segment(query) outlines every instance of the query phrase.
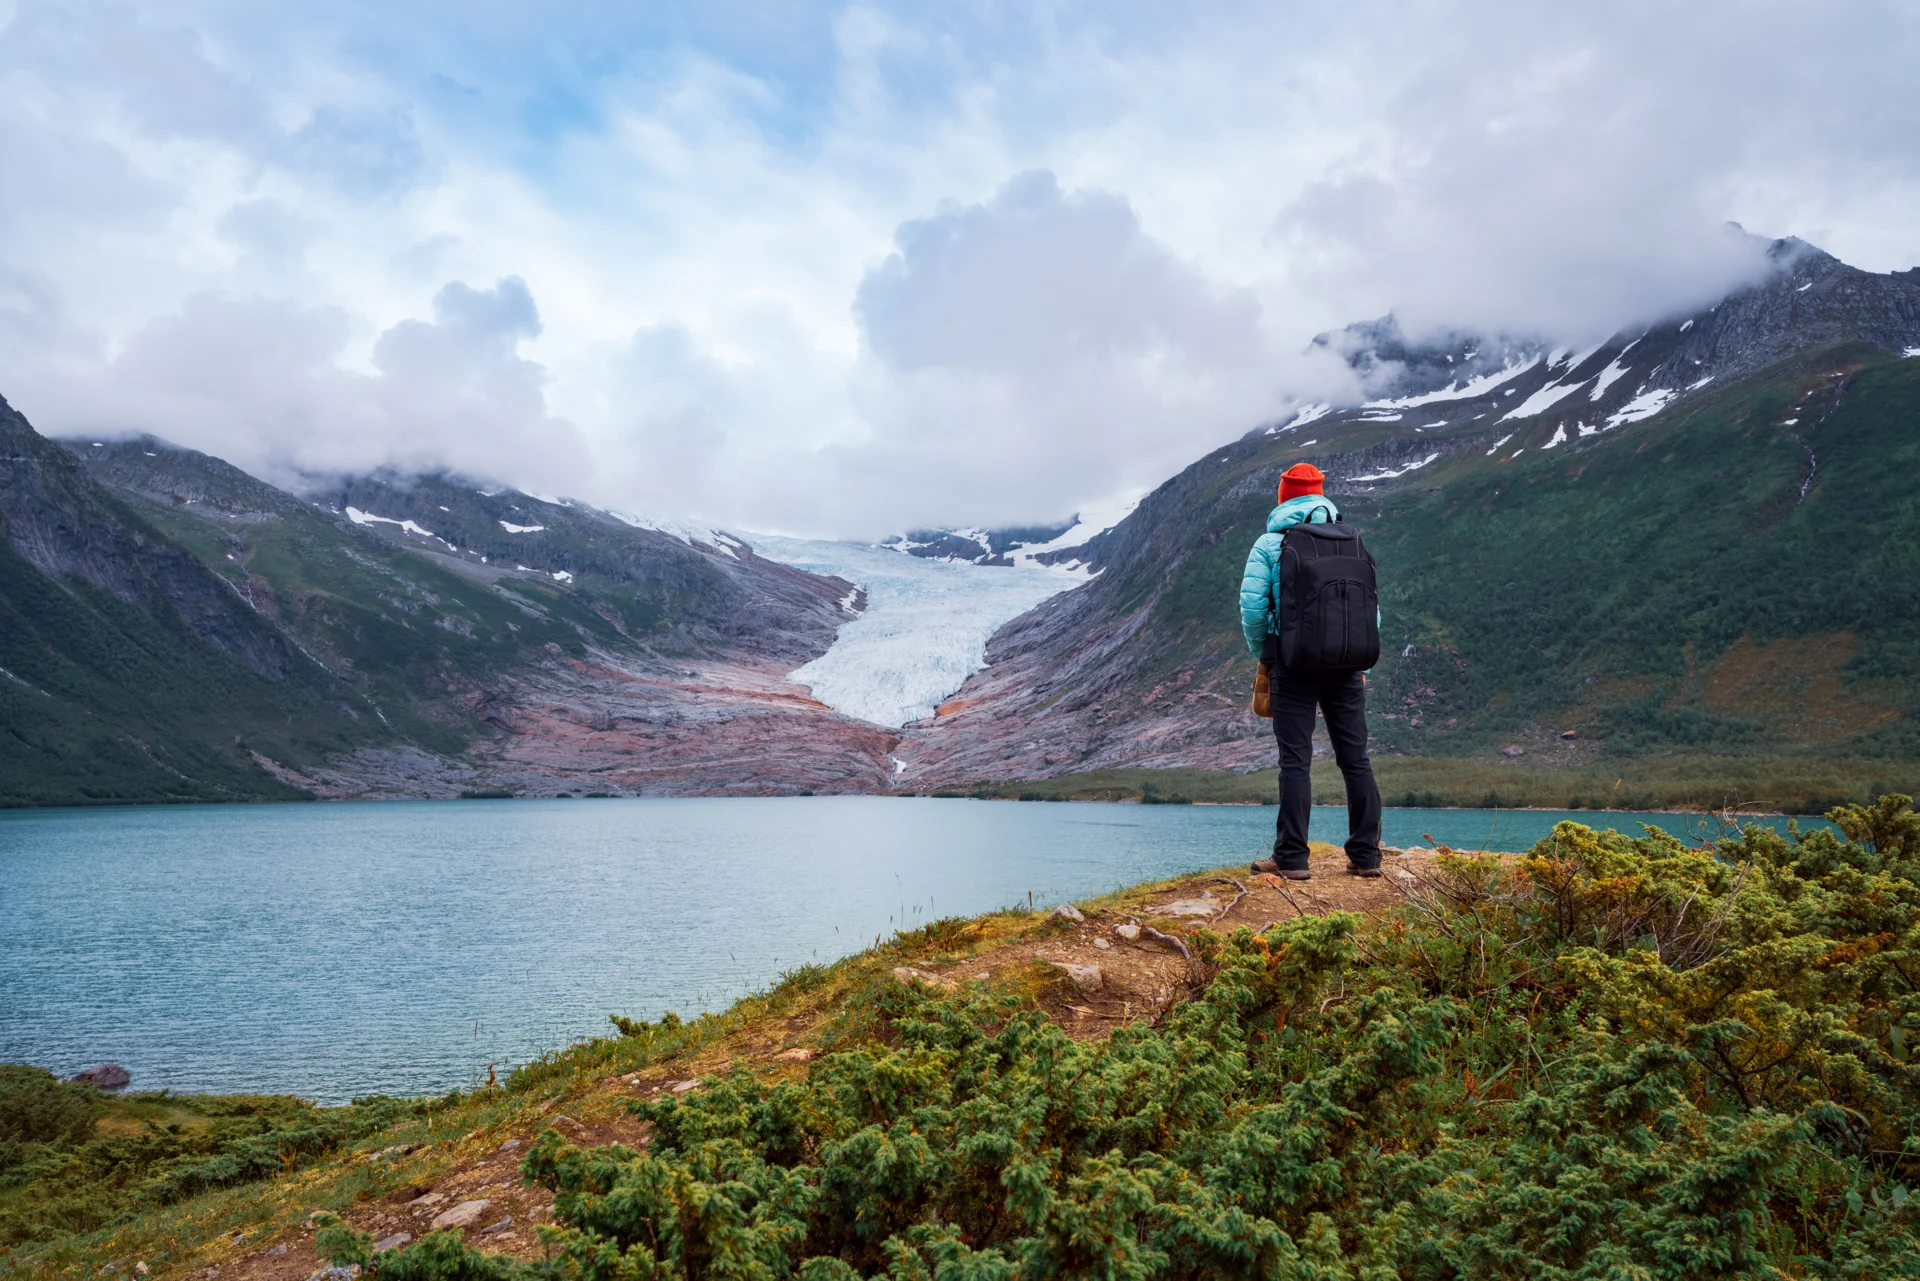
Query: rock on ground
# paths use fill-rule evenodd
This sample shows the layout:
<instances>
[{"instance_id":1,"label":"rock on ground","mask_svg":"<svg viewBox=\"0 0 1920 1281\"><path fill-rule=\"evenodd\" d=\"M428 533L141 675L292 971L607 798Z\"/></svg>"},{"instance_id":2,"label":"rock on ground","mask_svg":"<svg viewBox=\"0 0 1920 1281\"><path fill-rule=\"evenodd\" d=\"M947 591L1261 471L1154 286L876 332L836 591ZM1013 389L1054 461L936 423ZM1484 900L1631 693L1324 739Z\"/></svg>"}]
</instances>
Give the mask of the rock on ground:
<instances>
[{"instance_id":1,"label":"rock on ground","mask_svg":"<svg viewBox=\"0 0 1920 1281\"><path fill-rule=\"evenodd\" d=\"M432 1226L435 1230L449 1228L465 1228L478 1221L492 1203L484 1198L460 1203L436 1216L432 1221Z\"/></svg>"},{"instance_id":2,"label":"rock on ground","mask_svg":"<svg viewBox=\"0 0 1920 1281\"><path fill-rule=\"evenodd\" d=\"M1067 962L1052 962L1056 967L1061 970L1075 987L1083 991L1094 991L1100 989L1104 977L1101 969L1098 965Z\"/></svg>"}]
</instances>

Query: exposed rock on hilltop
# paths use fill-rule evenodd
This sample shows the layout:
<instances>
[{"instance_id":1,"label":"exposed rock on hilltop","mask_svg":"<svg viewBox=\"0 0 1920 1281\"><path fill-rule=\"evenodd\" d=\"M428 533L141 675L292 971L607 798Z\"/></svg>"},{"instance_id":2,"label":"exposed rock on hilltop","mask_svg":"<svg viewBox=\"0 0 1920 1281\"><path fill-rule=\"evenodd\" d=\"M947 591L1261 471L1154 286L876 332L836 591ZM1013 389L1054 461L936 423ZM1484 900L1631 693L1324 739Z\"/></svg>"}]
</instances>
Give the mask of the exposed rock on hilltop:
<instances>
[{"instance_id":1,"label":"exposed rock on hilltop","mask_svg":"<svg viewBox=\"0 0 1920 1281\"><path fill-rule=\"evenodd\" d=\"M198 639L241 662L259 676L277 680L286 676L296 659L293 650L275 630L261 622L229 588L184 550L163 538L97 486L89 483L68 453L42 437L4 399L0 402L0 532L9 551L51 579L84 582L155 620L174 619Z\"/></svg>"},{"instance_id":2,"label":"exposed rock on hilltop","mask_svg":"<svg viewBox=\"0 0 1920 1281\"><path fill-rule=\"evenodd\" d=\"M916 530L883 541L881 545L920 558L962 560L981 565L1006 566L1013 563L1011 557L1024 549L1051 543L1074 527L1074 522L1068 521L1050 525L1011 527L996 529Z\"/></svg>"}]
</instances>

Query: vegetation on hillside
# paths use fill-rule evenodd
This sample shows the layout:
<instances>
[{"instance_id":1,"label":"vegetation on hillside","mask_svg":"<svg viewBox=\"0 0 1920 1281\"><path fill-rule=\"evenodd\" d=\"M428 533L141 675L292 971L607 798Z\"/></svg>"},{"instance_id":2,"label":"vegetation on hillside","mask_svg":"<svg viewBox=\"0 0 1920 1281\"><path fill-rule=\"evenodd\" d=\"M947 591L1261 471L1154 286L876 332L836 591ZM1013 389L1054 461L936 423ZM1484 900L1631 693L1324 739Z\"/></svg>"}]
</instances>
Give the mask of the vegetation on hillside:
<instances>
[{"instance_id":1,"label":"vegetation on hillside","mask_svg":"<svg viewBox=\"0 0 1920 1281\"><path fill-rule=\"evenodd\" d=\"M1414 808L1724 811L1813 814L1889 792L1920 790L1920 764L1884 758L1681 755L1607 758L1569 764L1532 754L1518 761L1441 757L1374 757L1374 768L1386 805ZM1277 804L1276 769L1244 773L1212 770L1116 769L983 785L945 793L997 799ZM1334 761L1324 758L1314 761L1313 792L1316 804L1344 805L1344 785Z\"/></svg>"},{"instance_id":2,"label":"vegetation on hillside","mask_svg":"<svg viewBox=\"0 0 1920 1281\"><path fill-rule=\"evenodd\" d=\"M199 1222L216 1232L385 1194L436 1139L480 1142L503 1117L526 1121L602 1078L792 1019L818 1002L820 1056L799 1077L737 1070L651 1103L601 1095L649 1125L645 1147L576 1147L548 1128L521 1163L522 1177L556 1194L540 1259L485 1253L451 1230L380 1253L342 1222L321 1230L321 1248L391 1281L686 1278L1401 1277L1920 1277L1920 818L1897 796L1831 812L1837 827L1783 836L1756 826L1709 848L1564 824L1521 859L1446 857L1387 918L1308 917L1226 937L1197 932L1194 999L1103 1039L1073 1040L1013 986L940 992L891 980L888 966L965 947L977 924L940 922L829 968L810 967L720 1017L640 1023L521 1069L500 1092L314 1111L290 1100L103 1100L28 1069L0 1074L0 1201L15 1268L91 1270L128 1238L87 1226L137 1213L150 1244ZM103 1133L103 1110L174 1109L168 1119ZM287 1177L317 1160L338 1172L326 1183Z\"/></svg>"},{"instance_id":3,"label":"vegetation on hillside","mask_svg":"<svg viewBox=\"0 0 1920 1281\"><path fill-rule=\"evenodd\" d=\"M1880 761L1920 761L1919 602L1909 590L1920 527L1906 478L1920 462L1920 364L1856 346L1813 352L1701 395L1645 422L1493 459L1478 446L1458 450L1409 477L1338 497L1346 518L1361 528L1380 565L1385 644L1370 696L1380 754L1488 759L1513 742L1539 750L1572 728L1612 761L1639 756L1771 758L1781 772L1818 771L1836 754L1864 764L1846 789L1857 799ZM1379 445L1391 428L1365 421L1316 426L1317 442L1291 435L1251 438L1194 466L1142 506L1155 520L1131 535L1133 552L1090 587L1111 617L1145 605L1151 612L1121 651L1127 699L1215 678L1236 702L1252 678L1233 602L1248 547L1264 528L1278 471L1309 457L1340 476L1337 460ZM1109 709L1123 700L1103 688Z\"/></svg>"},{"instance_id":4,"label":"vegetation on hillside","mask_svg":"<svg viewBox=\"0 0 1920 1281\"><path fill-rule=\"evenodd\" d=\"M1779 751L1782 747L1847 743L1849 754L1920 758L1912 709L1920 699L1920 600L1895 586L1912 579L1920 522L1904 479L1920 461L1920 367L1843 350L1790 364L1638 428L1640 439L1465 469L1439 489L1401 489L1364 516L1383 567L1383 595L1393 641L1382 700L1405 715L1390 737L1401 746L1467 744L1543 724L1600 738L1616 753Z\"/></svg>"},{"instance_id":5,"label":"vegetation on hillside","mask_svg":"<svg viewBox=\"0 0 1920 1281\"><path fill-rule=\"evenodd\" d=\"M286 680L272 681L192 635L176 615L148 613L78 579L55 582L4 546L0 546L0 806L183 801L290 800L306 795L277 781L253 762L254 748L297 767L365 742L385 742L393 736L364 706L356 713L344 700L348 692L316 666L297 666Z\"/></svg>"},{"instance_id":6,"label":"vegetation on hillside","mask_svg":"<svg viewBox=\"0 0 1920 1281\"><path fill-rule=\"evenodd\" d=\"M268 1179L426 1111L429 1102L371 1098L343 1108L322 1108L285 1096L178 1096L162 1091L109 1098L89 1086L62 1082L42 1068L0 1064L0 1249L89 1233L141 1211L170 1206L216 1190Z\"/></svg>"},{"instance_id":7,"label":"vegetation on hillside","mask_svg":"<svg viewBox=\"0 0 1920 1281\"><path fill-rule=\"evenodd\" d=\"M892 987L875 995L871 1037L820 1062L803 1082L769 1085L739 1073L694 1096L634 1106L653 1127L648 1148L575 1149L550 1130L522 1163L523 1176L557 1193L543 1262L482 1255L449 1233L379 1255L344 1226L322 1237L334 1257L392 1278L892 1277L1704 1277L1920 1275L1920 1203L1908 1190L1919 1171L1920 1071L1913 1062L1920 1012L1920 820L1893 797L1833 812L1846 839L1824 829L1786 840L1757 827L1715 849L1692 849L1657 833L1634 839L1566 823L1518 863L1459 857L1380 930L1342 913L1202 940L1210 982L1157 1027L1132 1026L1103 1041L1076 1041L1017 1001Z\"/></svg>"}]
</instances>

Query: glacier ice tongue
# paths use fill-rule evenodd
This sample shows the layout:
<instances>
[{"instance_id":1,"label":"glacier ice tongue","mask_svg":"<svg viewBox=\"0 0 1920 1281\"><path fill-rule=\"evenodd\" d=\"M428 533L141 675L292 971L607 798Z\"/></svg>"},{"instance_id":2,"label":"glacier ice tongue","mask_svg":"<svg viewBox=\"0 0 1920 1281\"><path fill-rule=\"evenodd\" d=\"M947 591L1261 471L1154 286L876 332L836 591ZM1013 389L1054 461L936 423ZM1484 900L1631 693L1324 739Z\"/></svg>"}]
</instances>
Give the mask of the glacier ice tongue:
<instances>
[{"instance_id":1,"label":"glacier ice tongue","mask_svg":"<svg viewBox=\"0 0 1920 1281\"><path fill-rule=\"evenodd\" d=\"M827 652L793 672L788 679L808 687L816 699L847 715L891 728L932 716L937 706L985 664L986 643L1000 626L1051 597L1087 581L1086 573L1031 564L995 567L902 555L898 551L861 544L760 535L749 537L759 555L813 572L843 577L865 591L868 605L862 615L845 623Z\"/></svg>"}]
</instances>

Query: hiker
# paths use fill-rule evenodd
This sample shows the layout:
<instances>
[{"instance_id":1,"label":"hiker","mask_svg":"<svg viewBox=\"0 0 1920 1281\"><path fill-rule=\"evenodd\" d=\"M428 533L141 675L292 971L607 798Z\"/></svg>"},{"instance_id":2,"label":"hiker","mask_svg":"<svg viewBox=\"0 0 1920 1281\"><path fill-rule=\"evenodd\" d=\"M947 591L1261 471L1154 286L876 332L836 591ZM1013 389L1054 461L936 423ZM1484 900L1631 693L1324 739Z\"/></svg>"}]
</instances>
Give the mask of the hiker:
<instances>
[{"instance_id":1,"label":"hiker","mask_svg":"<svg viewBox=\"0 0 1920 1281\"><path fill-rule=\"evenodd\" d=\"M1378 661L1379 614L1373 561L1355 530L1342 522L1337 506L1323 493L1324 476L1313 464L1297 463L1279 481L1278 500L1248 558L1239 594L1244 638L1260 665L1255 712L1271 715L1280 758L1280 804L1272 857L1252 863L1253 870L1296 880L1310 880L1308 835L1312 796L1310 771L1315 710L1321 710L1346 789L1350 833L1345 845L1349 875L1380 877L1382 803L1367 751L1366 672Z\"/></svg>"}]
</instances>

